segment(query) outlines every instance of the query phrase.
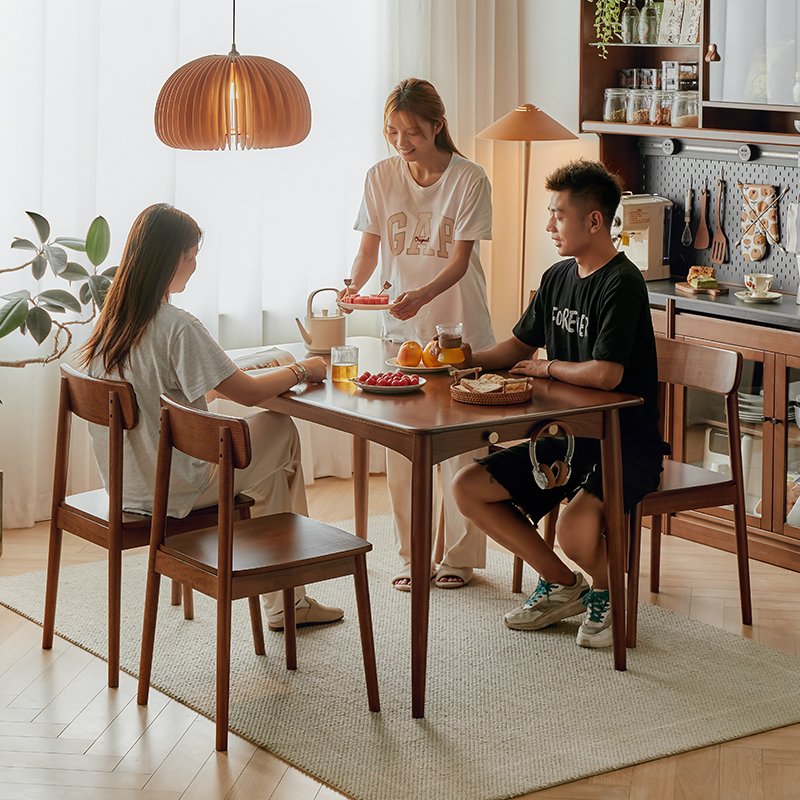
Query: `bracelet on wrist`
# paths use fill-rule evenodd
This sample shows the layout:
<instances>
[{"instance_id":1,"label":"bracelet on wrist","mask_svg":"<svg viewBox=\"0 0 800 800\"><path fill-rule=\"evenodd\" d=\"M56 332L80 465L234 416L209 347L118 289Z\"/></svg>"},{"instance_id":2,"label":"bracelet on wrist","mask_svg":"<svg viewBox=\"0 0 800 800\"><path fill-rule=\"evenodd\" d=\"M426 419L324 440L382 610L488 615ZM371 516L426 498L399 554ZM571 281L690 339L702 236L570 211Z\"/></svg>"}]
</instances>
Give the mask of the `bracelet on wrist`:
<instances>
[{"instance_id":1,"label":"bracelet on wrist","mask_svg":"<svg viewBox=\"0 0 800 800\"><path fill-rule=\"evenodd\" d=\"M552 380L556 379L551 375L550 371L552 364L559 360L557 359L553 359L549 361L548 362L545 368L545 373L548 378Z\"/></svg>"},{"instance_id":2,"label":"bracelet on wrist","mask_svg":"<svg viewBox=\"0 0 800 800\"><path fill-rule=\"evenodd\" d=\"M300 385L307 380L307 373L304 367L300 364L296 362L287 366L289 370L295 375L296 381L295 386Z\"/></svg>"}]
</instances>

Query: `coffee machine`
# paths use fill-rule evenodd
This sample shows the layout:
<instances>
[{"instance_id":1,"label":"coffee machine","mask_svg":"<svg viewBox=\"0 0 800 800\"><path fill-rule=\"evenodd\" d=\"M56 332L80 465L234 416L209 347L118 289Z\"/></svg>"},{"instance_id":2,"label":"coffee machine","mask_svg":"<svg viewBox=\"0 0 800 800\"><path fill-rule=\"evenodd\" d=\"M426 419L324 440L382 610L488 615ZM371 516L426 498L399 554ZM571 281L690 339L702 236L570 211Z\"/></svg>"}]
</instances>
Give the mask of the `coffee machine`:
<instances>
[{"instance_id":1,"label":"coffee machine","mask_svg":"<svg viewBox=\"0 0 800 800\"><path fill-rule=\"evenodd\" d=\"M641 271L646 281L670 278L669 256L672 209L673 203L668 199L657 195L624 193L612 223L611 234L617 249L625 254Z\"/></svg>"}]
</instances>

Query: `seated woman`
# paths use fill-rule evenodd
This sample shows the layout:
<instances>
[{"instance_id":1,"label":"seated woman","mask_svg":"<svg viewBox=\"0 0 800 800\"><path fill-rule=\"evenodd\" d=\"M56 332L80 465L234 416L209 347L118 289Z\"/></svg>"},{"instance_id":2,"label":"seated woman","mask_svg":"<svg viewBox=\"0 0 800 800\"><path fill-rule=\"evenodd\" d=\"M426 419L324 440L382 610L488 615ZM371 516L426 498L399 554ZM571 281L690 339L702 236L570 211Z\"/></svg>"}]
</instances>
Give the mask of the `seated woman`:
<instances>
[{"instance_id":1,"label":"seated woman","mask_svg":"<svg viewBox=\"0 0 800 800\"><path fill-rule=\"evenodd\" d=\"M203 233L191 217L167 204L156 204L142 211L132 226L119 267L94 330L80 352L79 361L92 377L128 380L134 387L139 408L139 425L124 435L123 509L130 512L152 515L160 411L159 396L163 393L190 407L207 410L207 401L218 395L248 406L258 405L307 380L321 382L327 375L323 358L311 357L275 371L257 376L245 373L234 364L197 319L170 303L170 294L182 292L194 271ZM254 455L248 468L235 471L235 492L243 492L255 499L254 517L287 511L307 515L298 433L290 417L263 410L248 418ZM181 518L194 509L215 504L218 498L218 471L177 451L173 456L169 515ZM296 625L322 624L342 619L342 609L323 606L307 596L303 586L296 588ZM107 486L108 428L90 425L92 443L104 482ZM270 630L283 630L283 612L280 591L262 597Z\"/></svg>"}]
</instances>

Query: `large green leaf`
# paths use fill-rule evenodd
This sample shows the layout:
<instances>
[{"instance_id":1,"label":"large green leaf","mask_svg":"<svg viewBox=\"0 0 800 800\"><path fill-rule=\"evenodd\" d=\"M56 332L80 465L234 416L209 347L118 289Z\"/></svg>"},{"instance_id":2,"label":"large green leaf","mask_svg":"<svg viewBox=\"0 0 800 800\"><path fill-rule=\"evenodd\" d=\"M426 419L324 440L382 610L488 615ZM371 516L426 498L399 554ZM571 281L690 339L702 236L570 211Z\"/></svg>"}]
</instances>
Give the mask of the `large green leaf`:
<instances>
[{"instance_id":1,"label":"large green leaf","mask_svg":"<svg viewBox=\"0 0 800 800\"><path fill-rule=\"evenodd\" d=\"M107 278L101 275L91 275L88 280L88 284L94 301L100 309L102 308L106 293L111 283Z\"/></svg>"},{"instance_id":2,"label":"large green leaf","mask_svg":"<svg viewBox=\"0 0 800 800\"><path fill-rule=\"evenodd\" d=\"M11 249L15 249L38 250L38 246L29 240L17 237L15 237L11 244Z\"/></svg>"},{"instance_id":3,"label":"large green leaf","mask_svg":"<svg viewBox=\"0 0 800 800\"><path fill-rule=\"evenodd\" d=\"M47 264L47 259L40 254L37 254L32 261L31 265L33 277L37 280L40 280L43 276L46 270Z\"/></svg>"},{"instance_id":4,"label":"large green leaf","mask_svg":"<svg viewBox=\"0 0 800 800\"><path fill-rule=\"evenodd\" d=\"M88 281L80 286L79 293L79 297L82 304L88 304L92 299L92 295L91 288Z\"/></svg>"},{"instance_id":5,"label":"large green leaf","mask_svg":"<svg viewBox=\"0 0 800 800\"><path fill-rule=\"evenodd\" d=\"M108 254L110 246L110 230L107 222L104 217L98 216L93 221L90 226L86 239L86 250L88 258L94 266L98 266L104 261Z\"/></svg>"},{"instance_id":6,"label":"large green leaf","mask_svg":"<svg viewBox=\"0 0 800 800\"><path fill-rule=\"evenodd\" d=\"M89 274L85 268L81 264L74 262L68 262L65 270L60 273L61 278L69 281L82 280L88 278Z\"/></svg>"},{"instance_id":7,"label":"large green leaf","mask_svg":"<svg viewBox=\"0 0 800 800\"><path fill-rule=\"evenodd\" d=\"M66 269L68 260L66 251L59 247L49 245L45 245L44 250L45 256L50 264L55 275L58 275Z\"/></svg>"},{"instance_id":8,"label":"large green leaf","mask_svg":"<svg viewBox=\"0 0 800 800\"><path fill-rule=\"evenodd\" d=\"M67 309L62 306L43 301L40 303L40 307L54 313L62 314L66 313Z\"/></svg>"},{"instance_id":9,"label":"large green leaf","mask_svg":"<svg viewBox=\"0 0 800 800\"><path fill-rule=\"evenodd\" d=\"M48 240L50 233L50 223L42 216L35 212L28 211L26 213L33 222L36 228L40 240L43 244Z\"/></svg>"},{"instance_id":10,"label":"large green leaf","mask_svg":"<svg viewBox=\"0 0 800 800\"><path fill-rule=\"evenodd\" d=\"M52 327L52 320L49 314L43 308L34 307L29 310L25 321L28 329L31 335L38 344L41 344L47 337Z\"/></svg>"},{"instance_id":11,"label":"large green leaf","mask_svg":"<svg viewBox=\"0 0 800 800\"><path fill-rule=\"evenodd\" d=\"M4 337L16 330L24 323L27 316L28 306L26 299L18 299L11 301L0 309L0 338Z\"/></svg>"},{"instance_id":12,"label":"large green leaf","mask_svg":"<svg viewBox=\"0 0 800 800\"><path fill-rule=\"evenodd\" d=\"M37 296L37 300L65 308L72 311L80 312L81 306L78 300L70 293L64 290L55 289L53 290L47 290L41 293Z\"/></svg>"},{"instance_id":13,"label":"large green leaf","mask_svg":"<svg viewBox=\"0 0 800 800\"><path fill-rule=\"evenodd\" d=\"M30 293L26 290L20 290L15 292L2 296L2 299L11 300L26 299L26 300L30 299Z\"/></svg>"},{"instance_id":14,"label":"large green leaf","mask_svg":"<svg viewBox=\"0 0 800 800\"><path fill-rule=\"evenodd\" d=\"M119 268L119 265L108 268L100 274L107 277L112 280L116 273Z\"/></svg>"},{"instance_id":15,"label":"large green leaf","mask_svg":"<svg viewBox=\"0 0 800 800\"><path fill-rule=\"evenodd\" d=\"M59 244L72 250L81 252L85 252L86 248L86 241L83 239L71 237L58 237L54 239L54 244Z\"/></svg>"}]
</instances>

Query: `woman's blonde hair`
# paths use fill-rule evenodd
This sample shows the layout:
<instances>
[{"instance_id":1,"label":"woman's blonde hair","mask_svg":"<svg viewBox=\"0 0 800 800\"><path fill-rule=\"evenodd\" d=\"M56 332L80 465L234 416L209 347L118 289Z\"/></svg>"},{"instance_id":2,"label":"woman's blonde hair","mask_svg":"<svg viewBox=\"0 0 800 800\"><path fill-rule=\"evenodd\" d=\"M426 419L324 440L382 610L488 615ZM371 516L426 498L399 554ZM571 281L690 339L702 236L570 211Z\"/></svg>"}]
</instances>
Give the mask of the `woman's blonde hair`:
<instances>
[{"instance_id":1,"label":"woman's blonde hair","mask_svg":"<svg viewBox=\"0 0 800 800\"><path fill-rule=\"evenodd\" d=\"M78 360L85 368L94 357L102 357L104 372L121 374L129 362L130 354L140 341L147 326L156 315L164 298L183 254L200 245L202 240L202 231L190 216L167 204L156 204L145 209L137 218L130 231L120 265L105 298L102 311L89 339L79 351Z\"/></svg>"},{"instance_id":2,"label":"woman's blonde hair","mask_svg":"<svg viewBox=\"0 0 800 800\"><path fill-rule=\"evenodd\" d=\"M455 153L463 157L462 153L457 149L450 135L445 114L445 108L440 96L431 83L421 79L412 78L401 81L392 91L387 98L384 111L384 136L388 139L386 132L387 121L390 115L398 113L408 113L424 120L435 126L437 122L442 122L442 127L435 137L435 143L438 148L450 153Z\"/></svg>"}]
</instances>

